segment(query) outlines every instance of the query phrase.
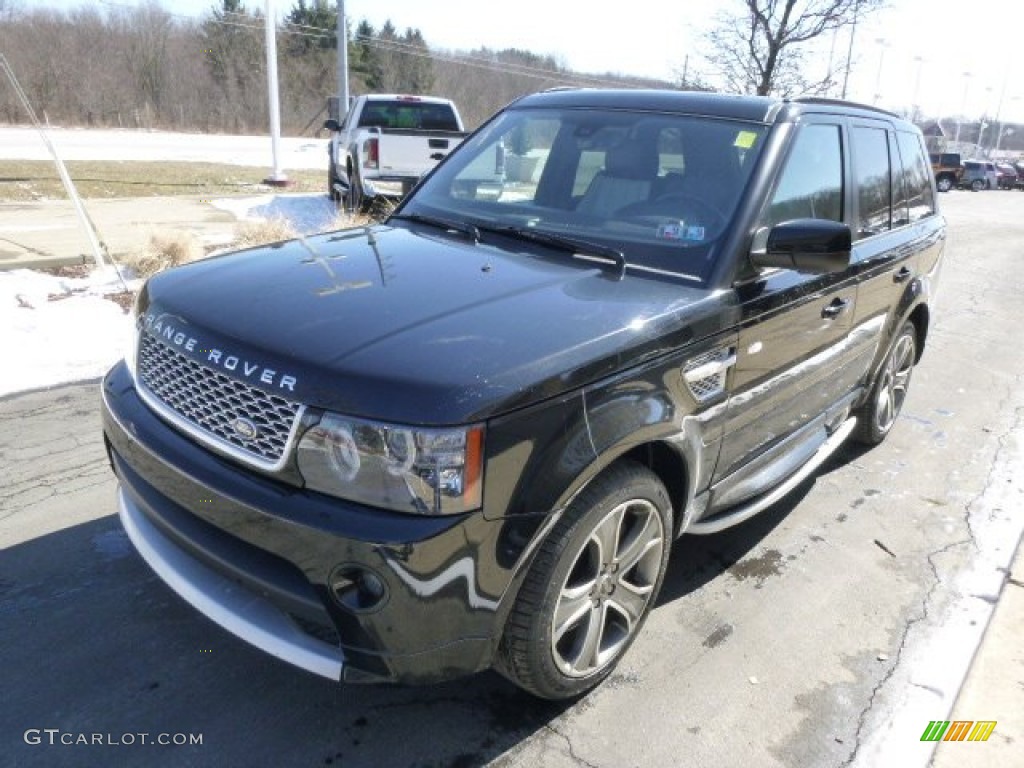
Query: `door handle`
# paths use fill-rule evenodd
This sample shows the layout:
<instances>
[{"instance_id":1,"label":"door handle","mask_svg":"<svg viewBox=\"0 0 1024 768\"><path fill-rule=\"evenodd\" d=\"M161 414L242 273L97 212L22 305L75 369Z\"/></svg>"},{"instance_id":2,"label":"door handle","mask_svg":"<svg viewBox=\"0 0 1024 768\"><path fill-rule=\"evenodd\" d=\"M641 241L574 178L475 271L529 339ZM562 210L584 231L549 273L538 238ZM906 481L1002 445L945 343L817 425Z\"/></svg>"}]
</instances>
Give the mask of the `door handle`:
<instances>
[{"instance_id":1,"label":"door handle","mask_svg":"<svg viewBox=\"0 0 1024 768\"><path fill-rule=\"evenodd\" d=\"M848 299L842 299L836 298L828 305L821 310L821 317L828 319L833 319L841 315L848 307L850 303Z\"/></svg>"},{"instance_id":2,"label":"door handle","mask_svg":"<svg viewBox=\"0 0 1024 768\"><path fill-rule=\"evenodd\" d=\"M900 283L904 282L909 279L913 275L910 269L904 266L898 271L894 274L893 279L894 283Z\"/></svg>"},{"instance_id":3,"label":"door handle","mask_svg":"<svg viewBox=\"0 0 1024 768\"><path fill-rule=\"evenodd\" d=\"M438 161L442 160L445 156L445 154L440 152L430 154L430 159L433 160Z\"/></svg>"}]
</instances>

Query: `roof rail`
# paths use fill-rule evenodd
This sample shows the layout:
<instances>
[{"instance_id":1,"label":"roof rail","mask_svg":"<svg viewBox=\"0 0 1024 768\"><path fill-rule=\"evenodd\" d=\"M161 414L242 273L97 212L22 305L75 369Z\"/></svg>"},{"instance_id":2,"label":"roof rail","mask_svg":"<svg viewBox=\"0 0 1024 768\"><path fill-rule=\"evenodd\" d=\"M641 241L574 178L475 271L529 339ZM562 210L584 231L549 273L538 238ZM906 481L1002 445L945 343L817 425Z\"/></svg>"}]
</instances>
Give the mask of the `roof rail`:
<instances>
[{"instance_id":1,"label":"roof rail","mask_svg":"<svg viewBox=\"0 0 1024 768\"><path fill-rule=\"evenodd\" d=\"M905 119L893 112L871 105L839 99L819 97L798 97L788 101L797 102L795 103L828 106L851 107L871 111L899 119Z\"/></svg>"}]
</instances>

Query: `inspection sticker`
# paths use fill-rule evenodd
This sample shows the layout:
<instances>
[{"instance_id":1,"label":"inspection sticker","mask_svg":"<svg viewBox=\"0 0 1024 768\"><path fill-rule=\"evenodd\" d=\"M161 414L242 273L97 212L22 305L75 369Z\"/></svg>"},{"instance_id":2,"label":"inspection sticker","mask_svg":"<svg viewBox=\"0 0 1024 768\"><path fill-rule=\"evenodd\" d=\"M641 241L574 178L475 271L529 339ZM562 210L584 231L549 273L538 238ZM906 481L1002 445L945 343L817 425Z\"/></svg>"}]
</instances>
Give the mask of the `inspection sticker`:
<instances>
[{"instance_id":1,"label":"inspection sticker","mask_svg":"<svg viewBox=\"0 0 1024 768\"><path fill-rule=\"evenodd\" d=\"M757 133L750 131L740 131L737 135L734 146L744 149L750 149L756 141L757 137Z\"/></svg>"}]
</instances>

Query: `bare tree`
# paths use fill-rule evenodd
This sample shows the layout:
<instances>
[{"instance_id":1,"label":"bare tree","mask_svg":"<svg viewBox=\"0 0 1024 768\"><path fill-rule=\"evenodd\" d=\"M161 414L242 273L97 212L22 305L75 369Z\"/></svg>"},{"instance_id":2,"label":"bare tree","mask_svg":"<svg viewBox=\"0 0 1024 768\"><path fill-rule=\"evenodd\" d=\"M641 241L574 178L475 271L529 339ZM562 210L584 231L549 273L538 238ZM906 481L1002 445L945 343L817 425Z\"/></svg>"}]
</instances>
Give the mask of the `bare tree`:
<instances>
[{"instance_id":1,"label":"bare tree","mask_svg":"<svg viewBox=\"0 0 1024 768\"><path fill-rule=\"evenodd\" d=\"M832 83L835 73L831 71L817 79L808 77L806 63L809 45L822 36L855 24L867 14L879 8L884 0L735 0L742 9L721 12L706 39L711 51L708 57L712 68L730 90L742 93L788 96L798 93L821 93Z\"/></svg>"}]
</instances>

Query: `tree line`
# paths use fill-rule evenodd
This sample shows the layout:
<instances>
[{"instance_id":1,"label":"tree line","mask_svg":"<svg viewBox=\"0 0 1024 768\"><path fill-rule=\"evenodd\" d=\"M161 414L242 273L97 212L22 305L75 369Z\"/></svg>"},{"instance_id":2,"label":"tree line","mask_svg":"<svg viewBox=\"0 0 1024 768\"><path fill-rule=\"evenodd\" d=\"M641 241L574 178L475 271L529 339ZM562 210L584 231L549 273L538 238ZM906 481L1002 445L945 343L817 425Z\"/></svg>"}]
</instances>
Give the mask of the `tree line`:
<instances>
[{"instance_id":1,"label":"tree line","mask_svg":"<svg viewBox=\"0 0 1024 768\"><path fill-rule=\"evenodd\" d=\"M0 0L0 47L37 114L52 124L236 133L264 133L268 124L264 17L260 10L237 0L222 0L197 19L168 11L154 0L141 6L85 6L70 10L26 8ZM455 99L468 126L475 126L513 98L548 87L571 84L637 84L666 87L672 83L628 80L610 75L597 78L571 72L552 57L515 49L496 51L484 48L459 53L429 49L419 29L400 30L390 20L377 30L365 20L353 25L350 19L348 45L350 93L389 92L439 95ZM294 135L312 133L325 117L326 99L336 93L337 69L336 9L330 0L297 0L284 21L276 27L282 131ZM12 88L0 83L0 121L15 124L29 121Z\"/></svg>"}]
</instances>

